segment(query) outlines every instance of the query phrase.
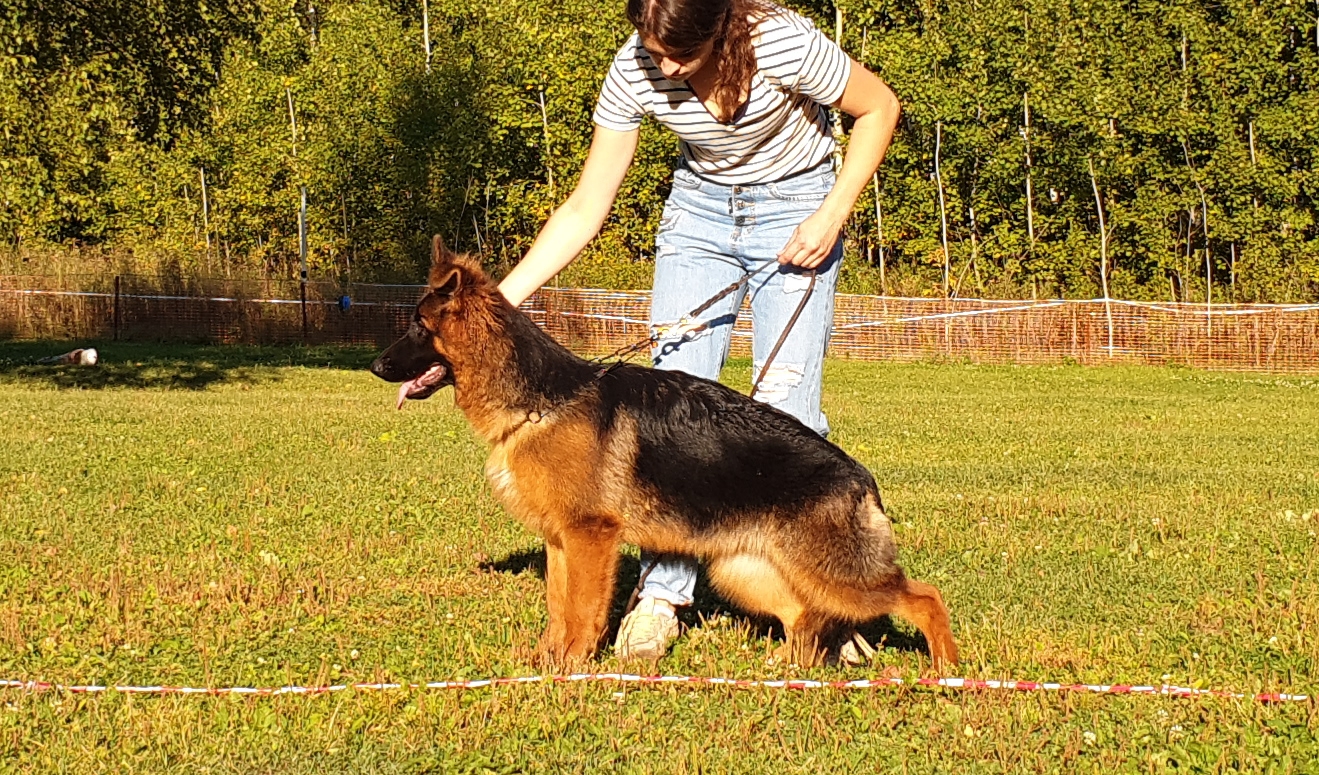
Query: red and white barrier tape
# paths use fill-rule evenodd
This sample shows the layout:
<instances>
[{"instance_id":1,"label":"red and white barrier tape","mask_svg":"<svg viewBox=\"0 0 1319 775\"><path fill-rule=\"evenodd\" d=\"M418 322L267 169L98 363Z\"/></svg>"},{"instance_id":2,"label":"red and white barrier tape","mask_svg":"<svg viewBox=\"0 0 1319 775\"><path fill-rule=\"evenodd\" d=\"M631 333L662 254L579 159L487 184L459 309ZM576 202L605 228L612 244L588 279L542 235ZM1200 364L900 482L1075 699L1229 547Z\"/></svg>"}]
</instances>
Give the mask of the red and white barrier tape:
<instances>
[{"instance_id":1,"label":"red and white barrier tape","mask_svg":"<svg viewBox=\"0 0 1319 775\"><path fill-rule=\"evenodd\" d=\"M1162 685L1112 685L957 678L921 678L912 680L886 677L845 681L735 679L721 677L646 675L615 673L582 673L566 675L540 675L416 683L361 683L315 686L243 687L211 687L96 685L65 685L36 681L0 680L0 687L36 692L102 693L111 691L128 694L165 695L315 695L354 690L360 691L421 690L465 690L539 683L561 684L591 682L642 685L719 686L741 689L757 688L798 690L817 689L841 690L891 688L907 686L933 687L971 691L994 690L1021 692L1050 692L1228 698L1264 702L1307 702L1311 697L1303 694L1268 693L1248 694L1224 690Z\"/></svg>"}]
</instances>

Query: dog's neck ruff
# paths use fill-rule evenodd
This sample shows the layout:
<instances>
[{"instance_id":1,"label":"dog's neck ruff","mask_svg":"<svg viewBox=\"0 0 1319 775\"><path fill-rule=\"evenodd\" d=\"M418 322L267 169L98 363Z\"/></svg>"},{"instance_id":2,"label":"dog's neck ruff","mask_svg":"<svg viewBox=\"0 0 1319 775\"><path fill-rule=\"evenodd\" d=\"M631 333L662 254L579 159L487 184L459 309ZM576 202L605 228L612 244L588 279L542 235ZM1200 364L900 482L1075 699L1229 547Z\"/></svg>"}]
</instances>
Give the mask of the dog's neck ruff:
<instances>
[{"instance_id":1,"label":"dog's neck ruff","mask_svg":"<svg viewBox=\"0 0 1319 775\"><path fill-rule=\"evenodd\" d=\"M457 403L479 434L494 444L502 443L526 426L538 424L557 410L578 400L586 389L612 368L593 368L593 364L570 352L528 318L504 301L504 308L491 323L502 332L497 346L477 349L479 354L455 364L455 372L462 370L467 378L456 374Z\"/></svg>"},{"instance_id":2,"label":"dog's neck ruff","mask_svg":"<svg viewBox=\"0 0 1319 775\"><path fill-rule=\"evenodd\" d=\"M506 434L506 438L528 424L534 425L539 424L559 409L574 402L580 397L582 390L578 390L571 395L542 410L529 410L526 414L524 420L519 423ZM594 384L616 368L623 365L625 361L621 360L596 370L591 381L584 385L582 389Z\"/></svg>"}]
</instances>

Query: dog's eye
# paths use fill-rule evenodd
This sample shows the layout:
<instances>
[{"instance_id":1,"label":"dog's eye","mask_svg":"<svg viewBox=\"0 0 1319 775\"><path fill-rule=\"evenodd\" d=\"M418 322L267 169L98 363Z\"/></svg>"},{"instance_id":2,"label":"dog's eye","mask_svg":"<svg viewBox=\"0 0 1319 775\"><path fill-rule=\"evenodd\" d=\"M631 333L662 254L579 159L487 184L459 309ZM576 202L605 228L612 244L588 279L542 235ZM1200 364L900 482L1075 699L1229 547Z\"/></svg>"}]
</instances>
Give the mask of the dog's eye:
<instances>
[{"instance_id":1,"label":"dog's eye","mask_svg":"<svg viewBox=\"0 0 1319 775\"><path fill-rule=\"evenodd\" d=\"M416 340L424 340L430 337L430 332L418 321L414 320L410 325L408 331L408 338Z\"/></svg>"}]
</instances>

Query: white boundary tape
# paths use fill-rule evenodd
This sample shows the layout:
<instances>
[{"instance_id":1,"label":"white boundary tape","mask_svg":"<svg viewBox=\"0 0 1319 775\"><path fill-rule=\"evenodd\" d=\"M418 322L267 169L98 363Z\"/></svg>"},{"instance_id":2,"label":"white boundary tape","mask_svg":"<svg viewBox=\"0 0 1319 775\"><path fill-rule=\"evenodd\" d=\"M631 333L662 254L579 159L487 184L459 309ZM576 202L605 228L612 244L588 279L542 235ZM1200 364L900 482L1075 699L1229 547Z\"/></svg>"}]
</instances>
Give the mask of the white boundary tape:
<instances>
[{"instance_id":1,"label":"white boundary tape","mask_svg":"<svg viewBox=\"0 0 1319 775\"><path fill-rule=\"evenodd\" d=\"M719 686L740 689L806 690L817 689L846 690L909 687L923 687L970 691L1046 692L1185 697L1205 697L1255 701L1265 703L1310 702L1310 695L1283 693L1243 693L1225 690L1163 685L1090 684L958 678L922 678L910 680L886 677L845 681L737 679L722 677L628 674L624 673L577 673L565 675L538 675L414 683L361 683L307 686L249 687L196 687L153 685L67 685L37 681L0 680L0 689L16 689L30 692L107 693L154 695L253 695L257 696L316 695L348 691L443 690L467 690L531 684L606 683L643 686L654 685L672 685L706 687Z\"/></svg>"},{"instance_id":2,"label":"white boundary tape","mask_svg":"<svg viewBox=\"0 0 1319 775\"><path fill-rule=\"evenodd\" d=\"M947 319L1014 312L1054 307L1070 303L1063 301L1055 301L1045 303L1017 306L944 313L873 321L867 321L839 326L835 326L835 330L840 330L888 325L896 323L916 322L928 320Z\"/></svg>"}]
</instances>

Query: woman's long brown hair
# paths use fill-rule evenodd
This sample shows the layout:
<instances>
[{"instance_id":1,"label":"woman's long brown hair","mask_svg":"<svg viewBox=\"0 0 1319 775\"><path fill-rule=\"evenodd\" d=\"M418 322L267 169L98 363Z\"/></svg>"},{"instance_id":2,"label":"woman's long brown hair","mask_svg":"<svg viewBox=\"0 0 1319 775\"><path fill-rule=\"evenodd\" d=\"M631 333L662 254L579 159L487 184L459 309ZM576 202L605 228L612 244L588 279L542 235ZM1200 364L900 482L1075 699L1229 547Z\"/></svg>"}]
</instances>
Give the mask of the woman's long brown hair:
<instances>
[{"instance_id":1,"label":"woman's long brown hair","mask_svg":"<svg viewBox=\"0 0 1319 775\"><path fill-rule=\"evenodd\" d=\"M643 37L651 39L663 45L670 56L680 59L693 54L709 41L713 41L712 56L719 65L711 98L718 108L716 118L725 123L731 122L741 104L744 90L748 90L757 65L752 40L753 19L778 13L782 9L767 0L628 0L626 11L629 20Z\"/></svg>"}]
</instances>

